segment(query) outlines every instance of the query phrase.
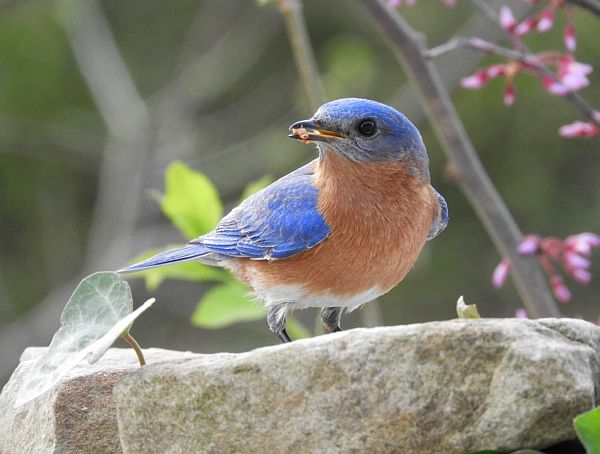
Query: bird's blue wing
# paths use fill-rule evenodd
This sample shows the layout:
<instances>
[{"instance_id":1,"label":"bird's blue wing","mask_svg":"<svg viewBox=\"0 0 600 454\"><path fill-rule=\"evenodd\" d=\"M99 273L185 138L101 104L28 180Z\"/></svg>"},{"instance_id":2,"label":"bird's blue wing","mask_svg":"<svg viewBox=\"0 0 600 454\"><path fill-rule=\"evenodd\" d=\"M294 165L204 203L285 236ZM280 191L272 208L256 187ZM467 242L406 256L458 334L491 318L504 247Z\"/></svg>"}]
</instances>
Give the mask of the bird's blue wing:
<instances>
[{"instance_id":1,"label":"bird's blue wing","mask_svg":"<svg viewBox=\"0 0 600 454\"><path fill-rule=\"evenodd\" d=\"M432 189L439 205L439 210L438 215L432 224L427 239L430 240L434 238L442 232L447 226L449 218L448 207L446 202L443 196L434 188Z\"/></svg>"},{"instance_id":2,"label":"bird's blue wing","mask_svg":"<svg viewBox=\"0 0 600 454\"><path fill-rule=\"evenodd\" d=\"M312 178L315 161L287 175L244 201L221 221L215 230L190 242L201 245L211 252L228 257L245 257L255 259L279 259L291 256L313 247L325 239L330 234L330 229L317 207L318 199L318 190L312 183Z\"/></svg>"}]
</instances>

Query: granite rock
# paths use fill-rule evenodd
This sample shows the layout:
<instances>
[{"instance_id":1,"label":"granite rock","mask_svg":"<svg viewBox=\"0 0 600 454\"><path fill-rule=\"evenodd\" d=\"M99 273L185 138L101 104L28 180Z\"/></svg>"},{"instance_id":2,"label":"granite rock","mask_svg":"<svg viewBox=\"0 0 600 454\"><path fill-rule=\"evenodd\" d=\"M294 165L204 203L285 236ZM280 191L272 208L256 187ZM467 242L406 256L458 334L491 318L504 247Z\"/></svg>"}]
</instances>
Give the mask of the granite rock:
<instances>
[{"instance_id":1,"label":"granite rock","mask_svg":"<svg viewBox=\"0 0 600 454\"><path fill-rule=\"evenodd\" d=\"M0 453L174 453L383 452L460 454L479 449L514 450L524 448L541 448L575 437L571 419L596 405L600 396L600 328L588 322L568 319L521 320L517 319L483 319L479 320L456 320L403 326L352 330L238 354L229 353L205 355L150 349L145 351L148 365L140 369L131 350L111 349L96 365L83 364L72 370L60 386L18 409L13 408L14 397L33 357L41 349L29 349L0 396Z\"/></svg>"}]
</instances>

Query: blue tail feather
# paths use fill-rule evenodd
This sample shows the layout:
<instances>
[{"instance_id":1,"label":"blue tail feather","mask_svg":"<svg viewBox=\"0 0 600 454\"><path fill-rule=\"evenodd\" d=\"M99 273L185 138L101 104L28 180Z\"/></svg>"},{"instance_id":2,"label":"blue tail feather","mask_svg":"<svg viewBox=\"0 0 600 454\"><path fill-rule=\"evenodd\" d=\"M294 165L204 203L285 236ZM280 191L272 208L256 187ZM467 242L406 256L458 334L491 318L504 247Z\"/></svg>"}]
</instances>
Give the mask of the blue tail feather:
<instances>
[{"instance_id":1,"label":"blue tail feather","mask_svg":"<svg viewBox=\"0 0 600 454\"><path fill-rule=\"evenodd\" d=\"M124 273L140 271L156 267L187 261L193 260L211 253L203 244L190 244L183 247L169 250L154 256L146 260L129 266L119 270L116 272Z\"/></svg>"}]
</instances>

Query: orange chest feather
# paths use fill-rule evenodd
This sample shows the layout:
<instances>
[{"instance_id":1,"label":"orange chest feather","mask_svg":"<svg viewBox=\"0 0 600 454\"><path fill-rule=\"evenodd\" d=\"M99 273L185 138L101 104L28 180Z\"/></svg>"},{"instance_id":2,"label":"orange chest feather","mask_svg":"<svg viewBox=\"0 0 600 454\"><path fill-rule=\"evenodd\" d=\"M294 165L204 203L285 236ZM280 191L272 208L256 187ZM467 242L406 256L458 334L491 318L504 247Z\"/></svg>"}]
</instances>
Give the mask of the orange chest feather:
<instances>
[{"instance_id":1,"label":"orange chest feather","mask_svg":"<svg viewBox=\"0 0 600 454\"><path fill-rule=\"evenodd\" d=\"M314 177L315 184L319 189L319 208L331 230L330 236L315 247L289 258L273 261L245 261L239 264L237 275L251 284L257 278L262 284L275 285L301 285L313 292L319 292L338 295L349 295L378 287L383 294L401 281L414 264L425 242L435 214L435 197L429 184L419 182L418 178L409 176L405 169L397 165L391 166L359 164L327 152L325 157L317 166Z\"/></svg>"}]
</instances>

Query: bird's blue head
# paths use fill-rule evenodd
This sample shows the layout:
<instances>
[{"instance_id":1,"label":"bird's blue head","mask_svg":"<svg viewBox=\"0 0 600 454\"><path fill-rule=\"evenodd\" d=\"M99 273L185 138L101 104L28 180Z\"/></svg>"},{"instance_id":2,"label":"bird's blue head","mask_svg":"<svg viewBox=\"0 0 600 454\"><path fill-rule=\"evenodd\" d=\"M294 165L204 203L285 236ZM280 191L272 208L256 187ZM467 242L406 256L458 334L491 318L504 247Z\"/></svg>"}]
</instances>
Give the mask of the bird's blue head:
<instances>
[{"instance_id":1,"label":"bird's blue head","mask_svg":"<svg viewBox=\"0 0 600 454\"><path fill-rule=\"evenodd\" d=\"M331 150L355 162L377 164L404 163L428 180L428 158L419 130L401 113L387 105L372 100L353 98L346 98L324 103L310 119L297 122L290 126L292 133L290 137L309 143L316 142L321 154L326 150Z\"/></svg>"}]
</instances>

